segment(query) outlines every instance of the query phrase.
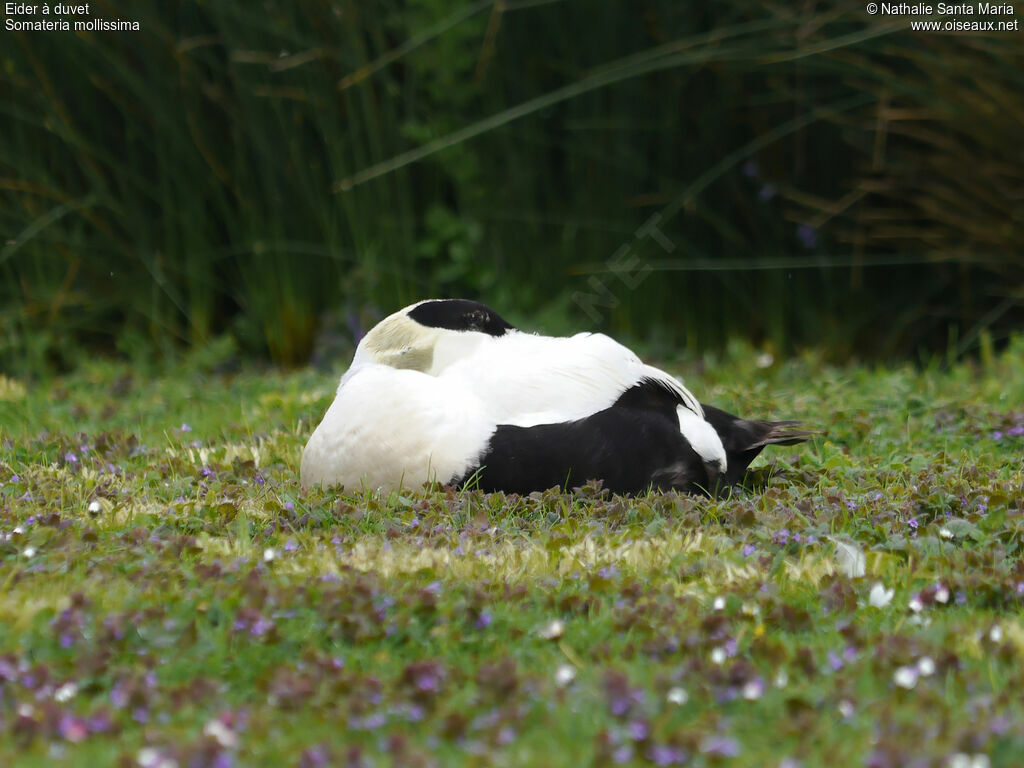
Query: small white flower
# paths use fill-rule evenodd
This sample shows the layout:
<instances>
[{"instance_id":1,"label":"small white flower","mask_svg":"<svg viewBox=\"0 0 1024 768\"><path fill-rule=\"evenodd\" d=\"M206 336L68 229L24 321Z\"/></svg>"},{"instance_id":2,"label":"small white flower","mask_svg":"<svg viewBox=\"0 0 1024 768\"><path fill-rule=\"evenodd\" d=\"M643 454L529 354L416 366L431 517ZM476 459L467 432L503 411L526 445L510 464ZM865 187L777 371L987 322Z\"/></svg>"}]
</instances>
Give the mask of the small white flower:
<instances>
[{"instance_id":1,"label":"small white flower","mask_svg":"<svg viewBox=\"0 0 1024 768\"><path fill-rule=\"evenodd\" d=\"M950 596L950 592L946 586L942 585L937 588L935 593L934 598L937 603L945 604L948 603Z\"/></svg>"},{"instance_id":2,"label":"small white flower","mask_svg":"<svg viewBox=\"0 0 1024 768\"><path fill-rule=\"evenodd\" d=\"M725 610L726 603L725 598L721 596L717 596L713 602L713 609L717 611Z\"/></svg>"},{"instance_id":3,"label":"small white flower","mask_svg":"<svg viewBox=\"0 0 1024 768\"><path fill-rule=\"evenodd\" d=\"M833 539L836 547L835 557L838 571L849 578L858 578L864 576L866 572L866 561L864 553L855 545L838 540Z\"/></svg>"},{"instance_id":4,"label":"small white flower","mask_svg":"<svg viewBox=\"0 0 1024 768\"><path fill-rule=\"evenodd\" d=\"M909 600L908 606L911 611L915 613L919 613L924 609L924 605L920 598L916 595Z\"/></svg>"},{"instance_id":5,"label":"small white flower","mask_svg":"<svg viewBox=\"0 0 1024 768\"><path fill-rule=\"evenodd\" d=\"M203 733L207 736L215 740L222 748L233 749L238 746L238 735L234 732L218 719L213 719L204 726Z\"/></svg>"},{"instance_id":6,"label":"small white flower","mask_svg":"<svg viewBox=\"0 0 1024 768\"><path fill-rule=\"evenodd\" d=\"M32 558L37 554L37 550L33 547L29 546L24 549L22 553L24 557L28 558Z\"/></svg>"},{"instance_id":7,"label":"small white flower","mask_svg":"<svg viewBox=\"0 0 1024 768\"><path fill-rule=\"evenodd\" d=\"M841 715L845 718L851 718L855 713L855 709L853 703L846 699L842 699L838 704L838 709Z\"/></svg>"},{"instance_id":8,"label":"small white flower","mask_svg":"<svg viewBox=\"0 0 1024 768\"><path fill-rule=\"evenodd\" d=\"M102 506L98 500L94 500L88 504L88 512L92 514L97 514L102 511Z\"/></svg>"},{"instance_id":9,"label":"small white flower","mask_svg":"<svg viewBox=\"0 0 1024 768\"><path fill-rule=\"evenodd\" d=\"M19 716L26 718L32 717L34 713L34 709L32 705L28 703L22 703L18 705L17 711Z\"/></svg>"},{"instance_id":10,"label":"small white flower","mask_svg":"<svg viewBox=\"0 0 1024 768\"><path fill-rule=\"evenodd\" d=\"M666 699L668 702L679 706L686 704L689 699L689 695L684 688L677 686L672 688L667 692Z\"/></svg>"},{"instance_id":11,"label":"small white flower","mask_svg":"<svg viewBox=\"0 0 1024 768\"><path fill-rule=\"evenodd\" d=\"M765 352L758 355L755 359L755 364L757 368L764 369L770 367L774 362L774 356L769 352Z\"/></svg>"},{"instance_id":12,"label":"small white flower","mask_svg":"<svg viewBox=\"0 0 1024 768\"><path fill-rule=\"evenodd\" d=\"M876 582L871 589L869 596L869 604L873 607L880 609L885 608L892 601L894 594L894 589L888 589L880 582Z\"/></svg>"},{"instance_id":13,"label":"small white flower","mask_svg":"<svg viewBox=\"0 0 1024 768\"><path fill-rule=\"evenodd\" d=\"M145 747L137 753L136 758L138 765L142 768L177 768L177 762L169 758L164 757L160 750L150 747Z\"/></svg>"},{"instance_id":14,"label":"small white flower","mask_svg":"<svg viewBox=\"0 0 1024 768\"><path fill-rule=\"evenodd\" d=\"M921 677L928 677L934 674L936 670L936 666L934 660L929 656L922 656L917 663L917 669Z\"/></svg>"},{"instance_id":15,"label":"small white flower","mask_svg":"<svg viewBox=\"0 0 1024 768\"><path fill-rule=\"evenodd\" d=\"M947 764L949 768L990 768L991 763L989 757L985 754L981 753L970 755L963 753L954 753L949 759Z\"/></svg>"},{"instance_id":16,"label":"small white flower","mask_svg":"<svg viewBox=\"0 0 1024 768\"><path fill-rule=\"evenodd\" d=\"M897 669L894 674L893 679L896 685L908 690L913 689L916 685L918 678L918 670L914 667L908 666L904 666Z\"/></svg>"},{"instance_id":17,"label":"small white flower","mask_svg":"<svg viewBox=\"0 0 1024 768\"><path fill-rule=\"evenodd\" d=\"M788 673L784 669L780 669L776 675L774 682L775 687L780 688L785 688L788 684Z\"/></svg>"},{"instance_id":18,"label":"small white flower","mask_svg":"<svg viewBox=\"0 0 1024 768\"><path fill-rule=\"evenodd\" d=\"M24 532L24 528L21 526L16 526L12 531L12 535L22 535Z\"/></svg>"},{"instance_id":19,"label":"small white flower","mask_svg":"<svg viewBox=\"0 0 1024 768\"><path fill-rule=\"evenodd\" d=\"M947 527L944 526L939 529L939 536L946 539L952 539L954 536L953 532Z\"/></svg>"},{"instance_id":20,"label":"small white flower","mask_svg":"<svg viewBox=\"0 0 1024 768\"><path fill-rule=\"evenodd\" d=\"M710 652L711 660L714 664L719 665L723 664L727 657L726 651L721 647L716 647Z\"/></svg>"},{"instance_id":21,"label":"small white flower","mask_svg":"<svg viewBox=\"0 0 1024 768\"><path fill-rule=\"evenodd\" d=\"M54 692L53 697L56 701L63 703L68 701L76 695L78 690L77 685L73 682L68 682L61 686Z\"/></svg>"},{"instance_id":22,"label":"small white flower","mask_svg":"<svg viewBox=\"0 0 1024 768\"><path fill-rule=\"evenodd\" d=\"M994 643L998 643L1002 642L1003 636L1003 632L1001 626L997 624L993 626L990 630L989 635L990 640Z\"/></svg>"},{"instance_id":23,"label":"small white flower","mask_svg":"<svg viewBox=\"0 0 1024 768\"><path fill-rule=\"evenodd\" d=\"M541 628L538 633L542 639L553 640L561 638L564 634L565 630L565 622L559 619L554 619Z\"/></svg>"},{"instance_id":24,"label":"small white flower","mask_svg":"<svg viewBox=\"0 0 1024 768\"><path fill-rule=\"evenodd\" d=\"M277 554L275 550L270 547L266 547L263 553L263 558L264 562L271 562L276 558Z\"/></svg>"},{"instance_id":25,"label":"small white flower","mask_svg":"<svg viewBox=\"0 0 1024 768\"><path fill-rule=\"evenodd\" d=\"M560 664L555 671L555 683L560 687L565 687L571 684L576 679L576 670L572 665L566 664Z\"/></svg>"},{"instance_id":26,"label":"small white flower","mask_svg":"<svg viewBox=\"0 0 1024 768\"><path fill-rule=\"evenodd\" d=\"M742 691L743 698L749 701L759 700L764 692L764 684L759 680L750 680L744 684Z\"/></svg>"}]
</instances>

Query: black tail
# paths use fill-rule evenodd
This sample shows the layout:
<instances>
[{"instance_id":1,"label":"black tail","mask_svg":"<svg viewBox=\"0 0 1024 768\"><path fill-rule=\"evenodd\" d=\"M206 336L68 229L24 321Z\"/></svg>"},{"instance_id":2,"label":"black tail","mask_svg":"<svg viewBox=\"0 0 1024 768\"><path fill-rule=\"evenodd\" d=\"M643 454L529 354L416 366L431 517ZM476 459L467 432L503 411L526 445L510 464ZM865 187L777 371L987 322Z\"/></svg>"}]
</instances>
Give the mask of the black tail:
<instances>
[{"instance_id":1,"label":"black tail","mask_svg":"<svg viewBox=\"0 0 1024 768\"><path fill-rule=\"evenodd\" d=\"M720 437L726 452L728 465L724 479L730 486L742 481L748 467L766 445L791 445L803 442L811 438L816 432L802 428L801 422L793 420L778 421L746 420L709 405L702 404L706 419L716 431Z\"/></svg>"}]
</instances>

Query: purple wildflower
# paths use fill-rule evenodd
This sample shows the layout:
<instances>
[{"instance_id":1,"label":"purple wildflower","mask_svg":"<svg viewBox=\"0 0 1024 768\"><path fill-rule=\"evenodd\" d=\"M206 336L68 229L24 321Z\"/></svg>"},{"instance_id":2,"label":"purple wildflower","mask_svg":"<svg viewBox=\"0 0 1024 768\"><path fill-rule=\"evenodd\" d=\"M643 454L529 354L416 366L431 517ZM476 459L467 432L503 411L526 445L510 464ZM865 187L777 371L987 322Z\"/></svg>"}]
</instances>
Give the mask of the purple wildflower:
<instances>
[{"instance_id":1,"label":"purple wildflower","mask_svg":"<svg viewBox=\"0 0 1024 768\"><path fill-rule=\"evenodd\" d=\"M86 723L81 719L72 715L64 714L61 718L58 725L58 731L65 740L75 743L83 741L89 735L89 730Z\"/></svg>"},{"instance_id":2,"label":"purple wildflower","mask_svg":"<svg viewBox=\"0 0 1024 768\"><path fill-rule=\"evenodd\" d=\"M612 754L612 761L617 764L624 764L629 762L633 759L634 751L632 744L627 743L615 749Z\"/></svg>"},{"instance_id":3,"label":"purple wildflower","mask_svg":"<svg viewBox=\"0 0 1024 768\"><path fill-rule=\"evenodd\" d=\"M297 550L298 546L294 539L289 538L286 542L283 548L284 550L289 552Z\"/></svg>"},{"instance_id":4,"label":"purple wildflower","mask_svg":"<svg viewBox=\"0 0 1024 768\"><path fill-rule=\"evenodd\" d=\"M742 553L745 558L751 555L756 551L756 547L752 544L748 544L743 547Z\"/></svg>"},{"instance_id":5,"label":"purple wildflower","mask_svg":"<svg viewBox=\"0 0 1024 768\"><path fill-rule=\"evenodd\" d=\"M629 722L628 727L629 737L635 741L643 741L649 736L649 727L647 723L641 720L637 720Z\"/></svg>"},{"instance_id":6,"label":"purple wildflower","mask_svg":"<svg viewBox=\"0 0 1024 768\"><path fill-rule=\"evenodd\" d=\"M332 758L330 751L323 745L316 745L306 749L301 755L298 764L300 768L326 768L331 764Z\"/></svg>"},{"instance_id":7,"label":"purple wildflower","mask_svg":"<svg viewBox=\"0 0 1024 768\"><path fill-rule=\"evenodd\" d=\"M294 509L294 503L291 501L286 501L284 504L284 510L287 511L293 511Z\"/></svg>"},{"instance_id":8,"label":"purple wildflower","mask_svg":"<svg viewBox=\"0 0 1024 768\"><path fill-rule=\"evenodd\" d=\"M685 751L680 748L667 745L653 744L647 751L647 758L657 766L682 765L686 762L687 755Z\"/></svg>"},{"instance_id":9,"label":"purple wildflower","mask_svg":"<svg viewBox=\"0 0 1024 768\"><path fill-rule=\"evenodd\" d=\"M90 733L104 733L109 731L113 728L114 724L108 712L102 710L92 715L87 721L86 724Z\"/></svg>"},{"instance_id":10,"label":"purple wildflower","mask_svg":"<svg viewBox=\"0 0 1024 768\"><path fill-rule=\"evenodd\" d=\"M361 718L352 718L349 723L350 728L354 730L375 730L386 724L387 718L383 713L377 712Z\"/></svg>"},{"instance_id":11,"label":"purple wildflower","mask_svg":"<svg viewBox=\"0 0 1024 768\"><path fill-rule=\"evenodd\" d=\"M111 688L110 695L111 702L114 707L120 709L126 706L129 700L129 693L126 685L122 682L118 682Z\"/></svg>"},{"instance_id":12,"label":"purple wildflower","mask_svg":"<svg viewBox=\"0 0 1024 768\"><path fill-rule=\"evenodd\" d=\"M64 456L64 460L68 463L74 464L79 461L78 457L75 453L71 451L67 451Z\"/></svg>"},{"instance_id":13,"label":"purple wildflower","mask_svg":"<svg viewBox=\"0 0 1024 768\"><path fill-rule=\"evenodd\" d=\"M186 423L183 422L179 428L178 431L182 433L192 432L192 427Z\"/></svg>"},{"instance_id":14,"label":"purple wildflower","mask_svg":"<svg viewBox=\"0 0 1024 768\"><path fill-rule=\"evenodd\" d=\"M440 678L437 674L428 673L419 675L416 681L416 686L420 691L434 693L440 690Z\"/></svg>"},{"instance_id":15,"label":"purple wildflower","mask_svg":"<svg viewBox=\"0 0 1024 768\"><path fill-rule=\"evenodd\" d=\"M252 624L249 630L250 634L256 637L262 636L271 630L274 626L272 621L260 615Z\"/></svg>"},{"instance_id":16,"label":"purple wildflower","mask_svg":"<svg viewBox=\"0 0 1024 768\"><path fill-rule=\"evenodd\" d=\"M816 230L808 225L804 224L800 224L797 228L796 233L804 247L810 249L815 247L818 243L818 234Z\"/></svg>"},{"instance_id":17,"label":"purple wildflower","mask_svg":"<svg viewBox=\"0 0 1024 768\"><path fill-rule=\"evenodd\" d=\"M701 746L701 751L705 754L720 757L735 757L739 755L740 749L738 742L732 738L719 735L715 735L705 740Z\"/></svg>"},{"instance_id":18,"label":"purple wildflower","mask_svg":"<svg viewBox=\"0 0 1024 768\"><path fill-rule=\"evenodd\" d=\"M766 184L759 190L758 197L761 202L768 202L777 194L777 188L772 184Z\"/></svg>"},{"instance_id":19,"label":"purple wildflower","mask_svg":"<svg viewBox=\"0 0 1024 768\"><path fill-rule=\"evenodd\" d=\"M991 438L997 441L1002 440L1004 436L1003 432L999 430L996 430L991 433Z\"/></svg>"}]
</instances>

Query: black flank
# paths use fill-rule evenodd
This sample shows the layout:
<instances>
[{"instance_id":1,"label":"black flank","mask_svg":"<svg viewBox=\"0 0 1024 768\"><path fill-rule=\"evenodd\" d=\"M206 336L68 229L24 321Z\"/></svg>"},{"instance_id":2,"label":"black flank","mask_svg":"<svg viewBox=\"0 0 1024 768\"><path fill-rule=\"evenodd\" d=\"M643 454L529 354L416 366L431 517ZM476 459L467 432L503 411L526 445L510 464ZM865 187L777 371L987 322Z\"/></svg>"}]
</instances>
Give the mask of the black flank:
<instances>
[{"instance_id":1,"label":"black flank","mask_svg":"<svg viewBox=\"0 0 1024 768\"><path fill-rule=\"evenodd\" d=\"M487 306L478 302L462 299L442 299L424 302L410 311L407 316L424 326L461 331L475 331L494 336L500 336L515 328Z\"/></svg>"},{"instance_id":2,"label":"black flank","mask_svg":"<svg viewBox=\"0 0 1024 768\"><path fill-rule=\"evenodd\" d=\"M612 407L654 411L673 420L678 431L678 420L675 408L683 403L678 394L670 389L662 383L652 379L644 378L636 384L623 392Z\"/></svg>"},{"instance_id":3,"label":"black flank","mask_svg":"<svg viewBox=\"0 0 1024 768\"><path fill-rule=\"evenodd\" d=\"M592 479L602 479L604 487L615 493L643 493L650 488L661 491L674 489L690 492L702 492L701 484L707 484L707 476L699 456L680 433L674 411L671 418L652 410L612 407L577 421L528 427L502 425L497 428L480 463L480 469L461 479L460 484L470 483L487 492L503 491L522 495L554 487L577 487Z\"/></svg>"}]
</instances>

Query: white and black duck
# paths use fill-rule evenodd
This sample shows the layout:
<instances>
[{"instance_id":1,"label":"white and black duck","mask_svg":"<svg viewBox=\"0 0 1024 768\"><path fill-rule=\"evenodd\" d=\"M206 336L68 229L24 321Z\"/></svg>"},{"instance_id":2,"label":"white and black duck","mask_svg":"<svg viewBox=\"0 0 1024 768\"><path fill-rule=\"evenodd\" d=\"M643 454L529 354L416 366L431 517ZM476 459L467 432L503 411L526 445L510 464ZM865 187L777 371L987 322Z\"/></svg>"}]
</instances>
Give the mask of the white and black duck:
<instances>
[{"instance_id":1,"label":"white and black duck","mask_svg":"<svg viewBox=\"0 0 1024 768\"><path fill-rule=\"evenodd\" d=\"M799 442L807 437L794 422L749 422L711 408L709 414L677 378L642 362L634 353L603 334L550 337L520 332L487 306L467 300L430 300L407 307L382 320L360 342L349 371L343 376L334 401L304 449L301 471L302 486L318 484L376 488L415 487L426 481L472 484L483 489L522 493L557 486L570 487L598 478L613 492L638 493L647 489L699 491L737 482L765 444Z\"/></svg>"}]
</instances>

